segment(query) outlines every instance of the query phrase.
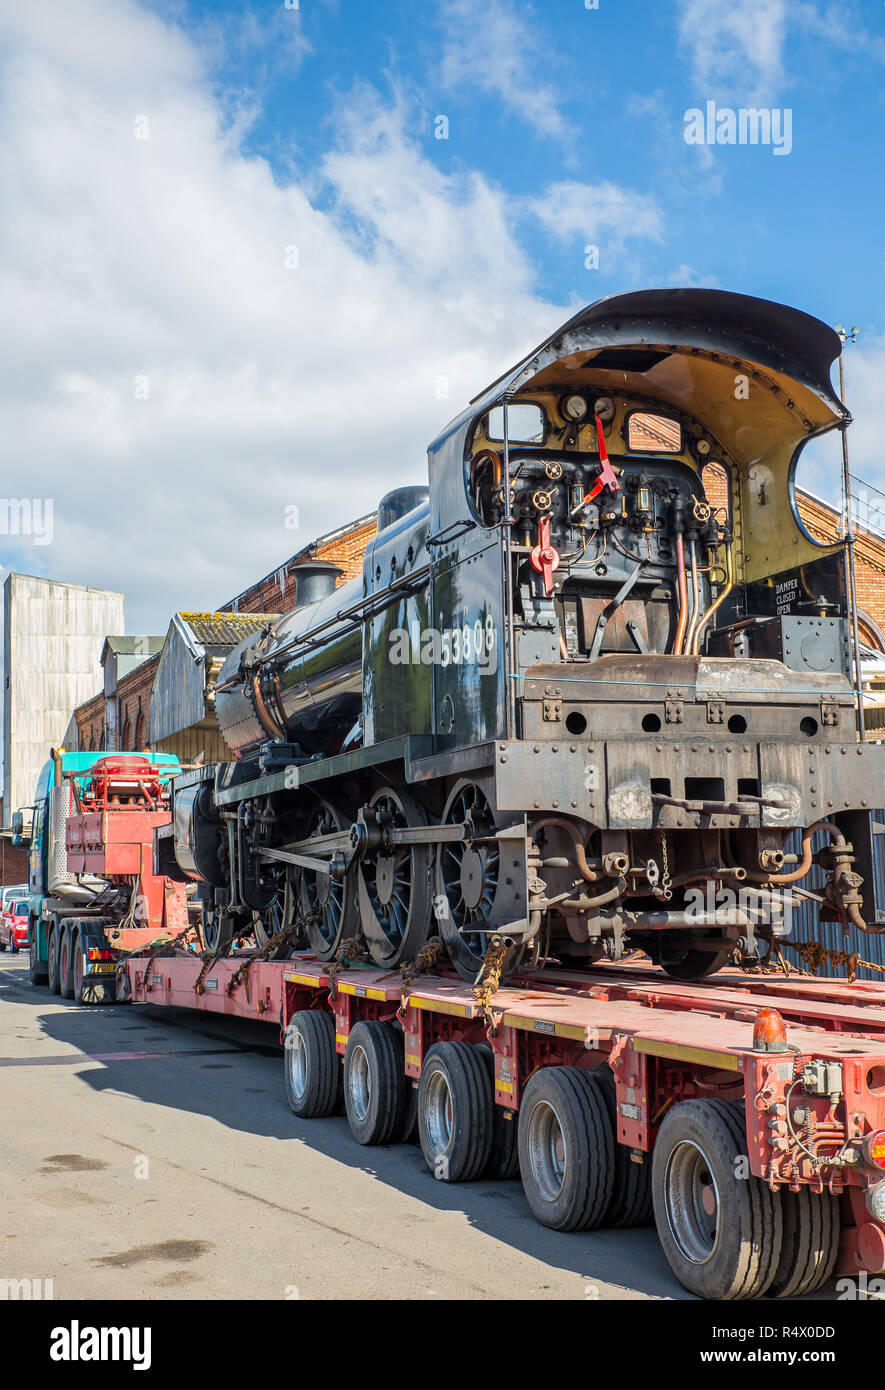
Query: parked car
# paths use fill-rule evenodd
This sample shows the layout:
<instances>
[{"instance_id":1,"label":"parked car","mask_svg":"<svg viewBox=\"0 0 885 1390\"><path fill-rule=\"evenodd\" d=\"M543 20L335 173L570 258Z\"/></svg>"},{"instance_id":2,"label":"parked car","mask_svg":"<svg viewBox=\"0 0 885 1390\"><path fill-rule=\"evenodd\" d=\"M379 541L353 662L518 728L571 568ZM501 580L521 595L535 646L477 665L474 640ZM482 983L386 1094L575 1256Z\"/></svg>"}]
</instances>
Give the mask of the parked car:
<instances>
[{"instance_id":1,"label":"parked car","mask_svg":"<svg viewBox=\"0 0 885 1390\"><path fill-rule=\"evenodd\" d=\"M8 947L14 954L20 947L28 948L28 899L14 899L0 913L0 951L5 951Z\"/></svg>"},{"instance_id":2,"label":"parked car","mask_svg":"<svg viewBox=\"0 0 885 1390\"><path fill-rule=\"evenodd\" d=\"M0 887L0 912L5 911L13 899L24 898L28 896L29 889L27 883L6 885Z\"/></svg>"}]
</instances>

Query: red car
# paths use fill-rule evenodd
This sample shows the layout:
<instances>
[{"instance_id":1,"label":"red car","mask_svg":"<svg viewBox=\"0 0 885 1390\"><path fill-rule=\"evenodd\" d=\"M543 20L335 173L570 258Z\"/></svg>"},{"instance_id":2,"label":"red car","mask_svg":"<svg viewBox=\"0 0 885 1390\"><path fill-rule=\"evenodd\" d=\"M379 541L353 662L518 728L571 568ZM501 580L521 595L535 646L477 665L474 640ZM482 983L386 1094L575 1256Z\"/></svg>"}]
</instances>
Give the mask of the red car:
<instances>
[{"instance_id":1,"label":"red car","mask_svg":"<svg viewBox=\"0 0 885 1390\"><path fill-rule=\"evenodd\" d=\"M20 947L27 948L28 942L28 900L13 900L0 915L0 951L5 951L8 947L14 954Z\"/></svg>"}]
</instances>

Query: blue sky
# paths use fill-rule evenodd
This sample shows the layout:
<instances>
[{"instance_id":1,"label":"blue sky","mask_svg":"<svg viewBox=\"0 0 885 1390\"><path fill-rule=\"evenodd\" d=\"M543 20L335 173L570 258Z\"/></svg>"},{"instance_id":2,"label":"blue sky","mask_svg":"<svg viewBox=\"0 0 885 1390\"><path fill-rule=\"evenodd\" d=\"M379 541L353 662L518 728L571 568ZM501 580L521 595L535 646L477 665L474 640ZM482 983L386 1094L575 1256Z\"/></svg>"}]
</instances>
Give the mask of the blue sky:
<instances>
[{"instance_id":1,"label":"blue sky","mask_svg":"<svg viewBox=\"0 0 885 1390\"><path fill-rule=\"evenodd\" d=\"M547 0L543 3L415 3L411 0L303 0L296 11L267 5L200 3L176 8L186 29L202 36L213 31L219 45L212 75L222 101L254 94L255 116L242 147L269 160L281 179L317 168L330 141L340 100L360 82L371 84L385 101L408 101L410 129L428 159L445 172L478 170L517 200L531 200L549 182L611 183L650 198L658 210L657 235L636 238L633 258L602 254L598 272L584 270L584 238L578 228L558 241L526 217L520 219L520 238L534 262L538 292L556 301L581 300L634 284L672 283L682 269L694 280L794 302L827 319L862 315L866 332L885 328L885 149L885 6L853 4L679 4L677 0L598 0L598 9L585 9L582 0ZM793 139L790 156L774 156L770 148L738 146L699 149L684 143L685 111L712 99L720 105L786 107L792 111ZM474 68L514 62L514 49L521 60L509 95L493 89ZM434 139L434 117L449 117L449 139ZM298 31L287 60L280 52L286 28ZM728 18L742 10L748 30L732 33ZM519 77L527 78L531 91L521 97Z\"/></svg>"},{"instance_id":2,"label":"blue sky","mask_svg":"<svg viewBox=\"0 0 885 1390\"><path fill-rule=\"evenodd\" d=\"M885 5L782 0L582 0L300 0L300 5L196 0L35 0L0 7L0 182L6 215L0 229L0 299L7 311L0 347L0 397L9 491L53 501L52 544L0 535L0 564L127 593L127 631L164 632L173 609L216 606L319 534L371 509L387 487L423 479L425 445L463 404L583 303L624 289L665 284L713 285L788 302L829 321L863 325L847 364L852 456L857 474L884 487L885 245L882 140L885 111ZM789 155L765 145L687 145L684 113L712 101L722 108L789 109L792 131ZM836 496L837 469L818 460L806 479L817 491ZM598 246L598 269L585 265L586 246ZM449 138L434 138L444 116Z\"/></svg>"}]
</instances>

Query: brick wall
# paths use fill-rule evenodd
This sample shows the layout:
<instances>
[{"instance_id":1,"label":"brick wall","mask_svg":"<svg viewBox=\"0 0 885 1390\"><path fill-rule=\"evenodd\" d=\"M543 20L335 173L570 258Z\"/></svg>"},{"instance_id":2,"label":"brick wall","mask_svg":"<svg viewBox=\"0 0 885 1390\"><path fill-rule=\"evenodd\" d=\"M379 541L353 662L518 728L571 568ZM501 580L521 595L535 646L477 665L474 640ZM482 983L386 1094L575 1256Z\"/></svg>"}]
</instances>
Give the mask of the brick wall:
<instances>
[{"instance_id":1,"label":"brick wall","mask_svg":"<svg viewBox=\"0 0 885 1390\"><path fill-rule=\"evenodd\" d=\"M160 655L155 654L118 681L117 695L119 703L118 732L118 746L120 750L129 751L145 747L148 739L151 689ZM81 751L105 748L105 697L101 693L75 710Z\"/></svg>"},{"instance_id":2,"label":"brick wall","mask_svg":"<svg viewBox=\"0 0 885 1390\"><path fill-rule=\"evenodd\" d=\"M328 561L339 566L343 572L339 585L361 574L364 552L376 533L376 521L372 517L318 541L294 555L277 570L265 576L239 596L225 605L241 613L286 613L294 607L296 596L296 584L292 570L297 563L309 559Z\"/></svg>"}]
</instances>

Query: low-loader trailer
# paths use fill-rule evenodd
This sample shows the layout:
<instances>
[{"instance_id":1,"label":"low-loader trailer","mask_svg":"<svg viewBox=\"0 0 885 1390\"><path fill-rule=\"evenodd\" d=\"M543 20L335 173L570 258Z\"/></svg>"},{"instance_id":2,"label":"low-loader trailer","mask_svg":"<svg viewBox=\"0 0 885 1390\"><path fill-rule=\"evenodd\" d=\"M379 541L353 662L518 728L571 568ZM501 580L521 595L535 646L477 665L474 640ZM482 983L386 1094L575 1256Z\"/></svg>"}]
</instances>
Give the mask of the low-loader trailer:
<instances>
[{"instance_id":1,"label":"low-loader trailer","mask_svg":"<svg viewBox=\"0 0 885 1390\"><path fill-rule=\"evenodd\" d=\"M201 958L160 942L152 951L120 961L117 997L157 1007L181 1007L269 1022L280 1028L288 1103L299 1117L316 1119L345 1111L354 1139L364 1146L419 1139L429 1170L441 1181L521 1177L529 1207L541 1223L563 1232L655 1222L668 1263L687 1290L710 1300L809 1296L833 1277L885 1271L885 985L799 974L751 974L730 968L703 982L681 983L643 961L602 964L578 973L549 967L495 988L491 978L472 987L452 973L439 973L433 949L415 966L388 972L345 959L331 964L306 953L270 961L256 952Z\"/></svg>"}]
</instances>

